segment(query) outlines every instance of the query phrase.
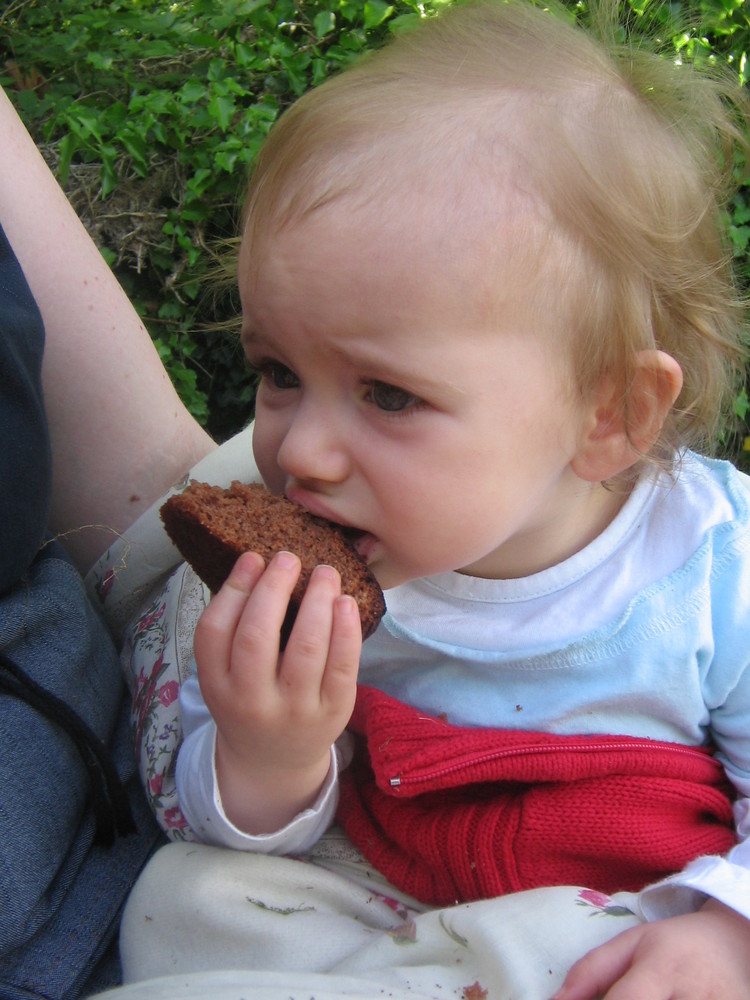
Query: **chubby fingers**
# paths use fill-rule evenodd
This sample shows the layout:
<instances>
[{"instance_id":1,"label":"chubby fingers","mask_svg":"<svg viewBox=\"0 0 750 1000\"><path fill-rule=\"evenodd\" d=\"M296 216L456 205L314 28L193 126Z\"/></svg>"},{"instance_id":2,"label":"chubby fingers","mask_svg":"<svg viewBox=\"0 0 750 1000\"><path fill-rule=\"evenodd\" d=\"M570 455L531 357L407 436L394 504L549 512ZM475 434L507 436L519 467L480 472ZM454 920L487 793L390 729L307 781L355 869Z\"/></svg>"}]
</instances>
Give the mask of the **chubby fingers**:
<instances>
[{"instance_id":1,"label":"chubby fingers","mask_svg":"<svg viewBox=\"0 0 750 1000\"><path fill-rule=\"evenodd\" d=\"M340 576L337 570L327 565L319 565L313 572L304 596L281 663L280 682L290 686L306 686L312 697L336 702L343 695L353 695L362 643L362 634L358 608L353 598L342 594Z\"/></svg>"},{"instance_id":2,"label":"chubby fingers","mask_svg":"<svg viewBox=\"0 0 750 1000\"><path fill-rule=\"evenodd\" d=\"M273 663L274 673L278 656L279 632L287 609L289 598L299 576L300 564L298 557L287 552L278 553L266 567L260 554L249 552L239 558L221 589L214 595L199 621L194 638L195 655L199 668L204 665L215 673L229 672L238 659Z\"/></svg>"},{"instance_id":3,"label":"chubby fingers","mask_svg":"<svg viewBox=\"0 0 750 1000\"><path fill-rule=\"evenodd\" d=\"M563 985L551 1000L597 1000L597 998L615 996L611 989L629 972L641 935L641 928L631 928L589 952L575 963L570 969ZM635 997L652 1000L662 1000L672 994L644 992L628 992L628 984L623 987L624 992L615 994L619 998ZM661 988L665 985L667 979L662 979Z\"/></svg>"},{"instance_id":4,"label":"chubby fingers","mask_svg":"<svg viewBox=\"0 0 750 1000\"><path fill-rule=\"evenodd\" d=\"M356 684L362 647L362 629L358 607L354 598L348 595L341 595L334 604L332 633L325 673L321 690L321 697L328 700L341 711L345 711L347 723L353 709L356 693Z\"/></svg>"},{"instance_id":5,"label":"chubby fingers","mask_svg":"<svg viewBox=\"0 0 750 1000\"><path fill-rule=\"evenodd\" d=\"M254 711L283 702L299 713L321 712L341 723L333 739L344 727L353 707L362 640L359 613L354 599L341 594L340 574L331 566L319 565L312 574L283 654L279 658L280 636L290 598L301 569L298 557L286 551L276 554L266 568L260 555L248 552L239 559L221 590L214 596L199 622L193 639L202 692L213 713L222 705L233 713L240 712L250 697Z\"/></svg>"}]
</instances>

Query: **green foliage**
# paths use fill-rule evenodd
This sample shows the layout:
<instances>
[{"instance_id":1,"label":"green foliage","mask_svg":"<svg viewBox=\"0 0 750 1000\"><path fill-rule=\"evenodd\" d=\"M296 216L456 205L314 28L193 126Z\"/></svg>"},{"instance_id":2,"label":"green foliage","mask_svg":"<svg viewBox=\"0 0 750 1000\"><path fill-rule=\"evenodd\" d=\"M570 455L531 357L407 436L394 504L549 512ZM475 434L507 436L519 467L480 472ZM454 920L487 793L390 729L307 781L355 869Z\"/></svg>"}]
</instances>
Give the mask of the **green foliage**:
<instances>
[{"instance_id":1,"label":"green foliage","mask_svg":"<svg viewBox=\"0 0 750 1000\"><path fill-rule=\"evenodd\" d=\"M178 391L192 412L220 439L238 430L251 416L255 381L244 365L236 337L236 295L216 291L216 272L222 268L215 248L236 233L238 212L251 163L276 117L294 99L406 25L454 0L307 0L54 0L9 0L0 16L0 79L83 220L144 319ZM673 59L725 62L744 84L750 75L750 22L746 0L689 0L667 3L650 0L622 0L627 27L658 34ZM729 225L741 278L750 289L750 192L744 186L729 208ZM728 437L728 447L750 433L745 389L734 403L739 426ZM564 0L574 17L586 9L586 0Z\"/></svg>"},{"instance_id":2,"label":"green foliage","mask_svg":"<svg viewBox=\"0 0 750 1000\"><path fill-rule=\"evenodd\" d=\"M237 430L251 415L255 384L243 361L232 328L238 311L234 297L209 294L218 266L215 246L236 234L238 209L251 163L272 124L285 106L400 27L441 3L412 0L353 2L349 0L158 0L148 3L138 0L15 0L0 17L0 79L76 208L144 319L171 376L188 408L220 439Z\"/></svg>"}]
</instances>

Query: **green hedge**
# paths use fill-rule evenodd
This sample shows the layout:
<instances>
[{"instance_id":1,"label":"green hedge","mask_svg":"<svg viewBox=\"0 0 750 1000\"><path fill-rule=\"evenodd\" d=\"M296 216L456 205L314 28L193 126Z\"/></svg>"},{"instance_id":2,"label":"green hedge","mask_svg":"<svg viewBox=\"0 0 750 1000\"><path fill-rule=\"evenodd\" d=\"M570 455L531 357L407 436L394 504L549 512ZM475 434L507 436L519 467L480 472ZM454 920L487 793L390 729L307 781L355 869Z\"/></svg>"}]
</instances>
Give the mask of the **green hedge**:
<instances>
[{"instance_id":1,"label":"green hedge","mask_svg":"<svg viewBox=\"0 0 750 1000\"><path fill-rule=\"evenodd\" d=\"M252 412L255 380L245 367L236 337L237 300L231 291L219 292L215 277L222 264L216 246L236 233L237 212L251 162L275 118L291 101L414 19L430 15L449 0L368 0L364 3L347 0L108 0L9 0L0 16L0 79L83 220L144 319L171 376L189 409L220 440L246 424ZM684 4L629 0L622 7L631 27L657 29L671 58L726 61L744 82L749 73L750 23L744 0L697 0ZM741 276L750 288L750 189L744 187L731 205L730 224ZM735 454L749 431L747 396L744 389L736 399L738 426L727 434L727 448ZM584 4L569 2L573 16Z\"/></svg>"}]
</instances>

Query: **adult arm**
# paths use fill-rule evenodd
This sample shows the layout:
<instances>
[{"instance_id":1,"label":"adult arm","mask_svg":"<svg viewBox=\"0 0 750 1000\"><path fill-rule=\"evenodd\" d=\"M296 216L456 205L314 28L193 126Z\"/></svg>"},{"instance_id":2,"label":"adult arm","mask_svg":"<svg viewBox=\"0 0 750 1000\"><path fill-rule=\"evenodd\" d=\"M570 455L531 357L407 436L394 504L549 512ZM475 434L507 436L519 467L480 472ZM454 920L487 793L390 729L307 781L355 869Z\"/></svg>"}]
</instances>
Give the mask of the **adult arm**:
<instances>
[{"instance_id":1,"label":"adult arm","mask_svg":"<svg viewBox=\"0 0 750 1000\"><path fill-rule=\"evenodd\" d=\"M0 88L0 135L4 136L0 158L0 219L42 313L46 334L43 381L53 454L53 490L50 529L60 537L83 573L110 543L215 444L182 405L141 321L42 158L5 93Z\"/></svg>"}]
</instances>

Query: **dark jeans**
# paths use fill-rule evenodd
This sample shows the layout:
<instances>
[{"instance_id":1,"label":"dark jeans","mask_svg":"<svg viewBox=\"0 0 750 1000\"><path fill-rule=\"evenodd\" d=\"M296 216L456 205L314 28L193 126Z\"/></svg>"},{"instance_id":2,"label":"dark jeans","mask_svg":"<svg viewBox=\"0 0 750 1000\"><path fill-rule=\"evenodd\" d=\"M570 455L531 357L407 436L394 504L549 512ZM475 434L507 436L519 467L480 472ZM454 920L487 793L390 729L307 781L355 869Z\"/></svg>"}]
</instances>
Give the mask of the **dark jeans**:
<instances>
[{"instance_id":1,"label":"dark jeans","mask_svg":"<svg viewBox=\"0 0 750 1000\"><path fill-rule=\"evenodd\" d=\"M91 807L90 775L69 731L22 698L4 691L0 698L0 1000L43 997L49 1000L71 1000L117 984L120 975L115 944L120 914L128 892L147 858L163 839L142 794L130 741L128 706L115 647L103 623L86 598L81 579L54 542L44 550L23 580L0 598L0 651L34 683L71 708L108 752L128 796L137 832L115 838L110 847L96 843L96 822Z\"/></svg>"}]
</instances>

